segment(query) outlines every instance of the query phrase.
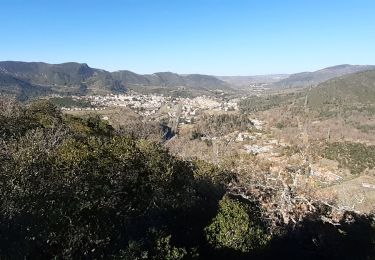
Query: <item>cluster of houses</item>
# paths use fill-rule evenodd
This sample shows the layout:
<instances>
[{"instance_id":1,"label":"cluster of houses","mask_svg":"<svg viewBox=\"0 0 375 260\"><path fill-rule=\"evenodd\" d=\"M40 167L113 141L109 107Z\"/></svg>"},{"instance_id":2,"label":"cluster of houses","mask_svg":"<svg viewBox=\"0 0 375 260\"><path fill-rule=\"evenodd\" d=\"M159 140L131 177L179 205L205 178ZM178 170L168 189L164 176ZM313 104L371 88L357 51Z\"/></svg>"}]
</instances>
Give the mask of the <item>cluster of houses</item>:
<instances>
[{"instance_id":1,"label":"cluster of houses","mask_svg":"<svg viewBox=\"0 0 375 260\"><path fill-rule=\"evenodd\" d=\"M61 110L70 111L98 111L103 110L106 108L100 107L61 107Z\"/></svg>"},{"instance_id":2,"label":"cluster of houses","mask_svg":"<svg viewBox=\"0 0 375 260\"><path fill-rule=\"evenodd\" d=\"M237 102L229 101L224 101L210 97L205 96L201 96L193 98L174 97L152 94L147 95L135 93L129 93L127 94L119 94L117 95L113 94L100 96L98 95L79 97L74 97L74 99L88 101L94 106L89 108L62 108L66 110L101 110L110 107L127 107L139 114L146 117L162 113L166 113L170 117L179 117L180 123L186 123L188 124L194 122L195 117L199 114L199 111L207 110L214 111L234 111L238 110Z\"/></svg>"},{"instance_id":3,"label":"cluster of houses","mask_svg":"<svg viewBox=\"0 0 375 260\"><path fill-rule=\"evenodd\" d=\"M169 97L166 97L158 95L153 95L131 94L122 94L117 95L111 94L113 95L99 96L88 96L84 98L90 101L94 106L105 107L126 107L130 108L136 112L143 116L149 116L155 114L160 108L164 104L169 101Z\"/></svg>"},{"instance_id":4,"label":"cluster of houses","mask_svg":"<svg viewBox=\"0 0 375 260\"><path fill-rule=\"evenodd\" d=\"M177 117L178 115L181 124L189 124L193 123L200 111L217 111L215 112L224 111L233 111L238 110L237 103L235 102L231 102L223 101L215 99L205 96L201 96L193 98L175 98L168 104L167 109L169 109L168 114L171 117Z\"/></svg>"}]
</instances>

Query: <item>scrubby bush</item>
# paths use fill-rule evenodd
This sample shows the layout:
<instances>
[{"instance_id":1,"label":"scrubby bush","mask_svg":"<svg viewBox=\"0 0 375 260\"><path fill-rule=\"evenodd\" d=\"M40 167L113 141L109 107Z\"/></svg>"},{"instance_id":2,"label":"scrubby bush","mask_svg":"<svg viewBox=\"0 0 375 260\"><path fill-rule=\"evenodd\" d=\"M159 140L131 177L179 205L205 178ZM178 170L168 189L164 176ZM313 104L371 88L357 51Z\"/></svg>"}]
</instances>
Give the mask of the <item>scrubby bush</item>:
<instances>
[{"instance_id":1,"label":"scrubby bush","mask_svg":"<svg viewBox=\"0 0 375 260\"><path fill-rule=\"evenodd\" d=\"M253 210L250 206L226 195L220 202L219 211L218 213L211 223L206 229L206 234L208 242L216 248L227 248L237 250L243 252L250 252L253 250L261 249L266 246L270 239L270 237L255 210Z\"/></svg>"},{"instance_id":2,"label":"scrubby bush","mask_svg":"<svg viewBox=\"0 0 375 260\"><path fill-rule=\"evenodd\" d=\"M357 175L361 173L367 169L371 169L375 168L375 145L367 145L359 143L341 142L337 142L333 143L327 143L323 151L323 156L329 159L338 161L341 167L349 169L351 173Z\"/></svg>"}]
</instances>

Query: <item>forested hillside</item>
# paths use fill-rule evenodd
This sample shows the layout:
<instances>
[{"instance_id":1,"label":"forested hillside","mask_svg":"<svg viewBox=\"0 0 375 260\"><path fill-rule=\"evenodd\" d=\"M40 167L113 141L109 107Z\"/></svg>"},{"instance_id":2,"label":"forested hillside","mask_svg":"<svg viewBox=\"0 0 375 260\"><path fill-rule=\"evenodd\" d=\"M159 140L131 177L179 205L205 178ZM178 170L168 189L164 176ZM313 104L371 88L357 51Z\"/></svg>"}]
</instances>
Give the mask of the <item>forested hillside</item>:
<instances>
[{"instance_id":1,"label":"forested hillside","mask_svg":"<svg viewBox=\"0 0 375 260\"><path fill-rule=\"evenodd\" d=\"M102 95L123 93L129 89L135 90L141 92L148 92L168 94L178 91L182 92L186 95L209 94L214 90L228 91L233 92L229 84L212 76L195 74L181 75L170 72L160 72L146 75L142 75L127 71L108 72L104 70L92 68L86 64L73 62L58 64L51 64L40 62L1 61L0 64L0 93L11 95L16 97L20 100L26 100L33 97L44 96L48 94L73 95L77 95L98 94Z\"/></svg>"},{"instance_id":2,"label":"forested hillside","mask_svg":"<svg viewBox=\"0 0 375 260\"><path fill-rule=\"evenodd\" d=\"M312 88L308 95L308 104L311 109L321 109L322 107L337 106L345 107L348 106L363 106L375 104L375 70L369 70L371 71L360 72L329 80L321 84L315 88Z\"/></svg>"},{"instance_id":3,"label":"forested hillside","mask_svg":"<svg viewBox=\"0 0 375 260\"><path fill-rule=\"evenodd\" d=\"M308 206L299 202L288 212L294 221L284 222L277 212L263 209L259 200L268 201L270 209L277 206L273 200L276 189L257 190L241 195L241 190L233 192L238 179L236 172L198 160L183 160L171 155L161 144L135 136L134 129L116 129L98 117L80 118L63 114L52 104L44 100L22 105L7 99L0 100L0 257L24 259L99 259L275 259L342 259L369 259L375 255L374 248L375 233L372 216L360 215L347 211L336 225L327 221L333 209L316 201L311 204L314 209L308 214L298 215L293 212ZM230 120L237 123L237 117L217 117L215 131L221 131L219 122ZM288 196L297 201L291 190Z\"/></svg>"}]
</instances>

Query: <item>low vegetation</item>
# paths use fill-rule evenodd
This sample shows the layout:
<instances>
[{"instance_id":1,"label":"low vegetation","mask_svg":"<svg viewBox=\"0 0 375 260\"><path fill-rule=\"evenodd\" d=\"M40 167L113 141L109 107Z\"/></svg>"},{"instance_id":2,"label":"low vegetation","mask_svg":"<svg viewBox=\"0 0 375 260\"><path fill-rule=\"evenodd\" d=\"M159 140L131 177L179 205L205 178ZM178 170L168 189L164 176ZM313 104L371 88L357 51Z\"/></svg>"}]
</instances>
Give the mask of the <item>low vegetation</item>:
<instances>
[{"instance_id":1,"label":"low vegetation","mask_svg":"<svg viewBox=\"0 0 375 260\"><path fill-rule=\"evenodd\" d=\"M253 126L252 122L247 115L239 114L220 114L218 115L203 115L195 130L194 134L200 133L203 137L204 135L213 136L218 136L228 134L234 131L246 131L250 130Z\"/></svg>"},{"instance_id":2,"label":"low vegetation","mask_svg":"<svg viewBox=\"0 0 375 260\"><path fill-rule=\"evenodd\" d=\"M297 103L302 103L301 99L304 93L290 93L288 94L284 94L261 96L251 96L241 100L238 104L241 112L244 113L252 113L261 111L265 111L283 105L291 105Z\"/></svg>"},{"instance_id":3,"label":"low vegetation","mask_svg":"<svg viewBox=\"0 0 375 260\"><path fill-rule=\"evenodd\" d=\"M353 175L357 175L361 173L367 169L371 169L375 168L375 145L367 145L359 143L336 142L327 144L323 151L323 155L325 158L338 161L340 165L340 167L349 169Z\"/></svg>"},{"instance_id":4,"label":"low vegetation","mask_svg":"<svg viewBox=\"0 0 375 260\"><path fill-rule=\"evenodd\" d=\"M54 97L49 99L49 101L53 104L59 107L72 108L85 108L92 107L91 103L88 101L82 100L78 100L71 97Z\"/></svg>"}]
</instances>

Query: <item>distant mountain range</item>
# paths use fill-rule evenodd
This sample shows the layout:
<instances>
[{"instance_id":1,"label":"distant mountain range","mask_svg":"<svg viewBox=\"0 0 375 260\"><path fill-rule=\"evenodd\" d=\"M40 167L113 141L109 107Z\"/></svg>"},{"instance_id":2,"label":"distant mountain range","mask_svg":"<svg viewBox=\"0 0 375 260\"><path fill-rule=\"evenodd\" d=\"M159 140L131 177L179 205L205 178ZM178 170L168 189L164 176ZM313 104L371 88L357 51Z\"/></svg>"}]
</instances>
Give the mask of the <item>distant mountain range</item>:
<instances>
[{"instance_id":1,"label":"distant mountain range","mask_svg":"<svg viewBox=\"0 0 375 260\"><path fill-rule=\"evenodd\" d=\"M217 78L226 82L230 84L235 87L245 87L254 84L266 83L267 84L274 83L287 78L289 77L289 74L268 74L270 75L265 75L245 76L216 76Z\"/></svg>"},{"instance_id":2,"label":"distant mountain range","mask_svg":"<svg viewBox=\"0 0 375 260\"><path fill-rule=\"evenodd\" d=\"M229 84L212 76L195 74L181 75L169 72L161 72L148 75L142 75L127 71L118 71L112 73L104 70L92 68L85 64L72 62L60 64L51 64L39 62L30 62L4 61L0 63L0 93L15 95L22 100L35 96L51 94L74 95L97 94L122 93L130 89L139 90L150 89L153 91L157 88L166 91L180 90L193 92L197 91L201 94L208 94L213 90L232 91Z\"/></svg>"},{"instance_id":3,"label":"distant mountain range","mask_svg":"<svg viewBox=\"0 0 375 260\"><path fill-rule=\"evenodd\" d=\"M268 84L269 87L278 88L290 88L311 86L315 86L323 82L333 78L342 76L348 74L375 69L375 66L371 65L354 65L344 64L326 68L312 72L304 72L293 74L272 74L268 75L248 76L215 76L219 79L224 81L228 83L234 87L238 87L243 88L247 86L248 87L254 84L258 84L263 83Z\"/></svg>"},{"instance_id":4,"label":"distant mountain range","mask_svg":"<svg viewBox=\"0 0 375 260\"><path fill-rule=\"evenodd\" d=\"M182 87L199 90L229 90L231 85L213 76L197 74L182 75L170 72L160 72L152 74L144 75L137 74L133 72L125 70L117 71L112 73L113 78L119 81L128 87L135 88L139 86L166 87Z\"/></svg>"},{"instance_id":5,"label":"distant mountain range","mask_svg":"<svg viewBox=\"0 0 375 260\"><path fill-rule=\"evenodd\" d=\"M344 64L340 65L326 68L313 72L304 72L290 75L289 77L273 83L272 86L279 88L303 87L310 86L315 86L330 79L353 73L370 70L374 70L375 66L371 65L354 65Z\"/></svg>"},{"instance_id":6,"label":"distant mountain range","mask_svg":"<svg viewBox=\"0 0 375 260\"><path fill-rule=\"evenodd\" d=\"M215 76L196 74L183 75L170 72L160 72L152 74L142 75L126 70L111 72L100 69L91 68L87 64L73 62L58 64L51 64L39 62L2 61L0 65L0 93L14 95L19 99L24 100L36 96L52 94L73 95L123 93L129 90L133 90L144 93L159 93L173 95L193 95L210 94L220 91L234 93L234 89L245 88L252 84L265 83L274 88L281 88L315 86L327 80L345 75L363 71L375 70L375 66L367 65L341 65L327 68L313 72L306 72L288 75L282 74L251 76Z\"/></svg>"}]
</instances>

